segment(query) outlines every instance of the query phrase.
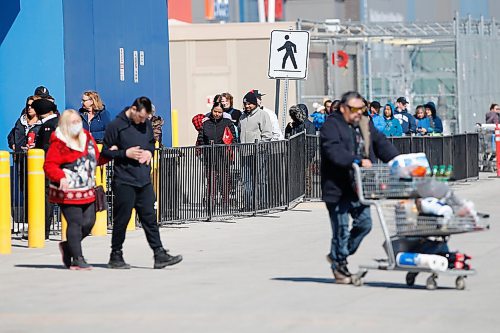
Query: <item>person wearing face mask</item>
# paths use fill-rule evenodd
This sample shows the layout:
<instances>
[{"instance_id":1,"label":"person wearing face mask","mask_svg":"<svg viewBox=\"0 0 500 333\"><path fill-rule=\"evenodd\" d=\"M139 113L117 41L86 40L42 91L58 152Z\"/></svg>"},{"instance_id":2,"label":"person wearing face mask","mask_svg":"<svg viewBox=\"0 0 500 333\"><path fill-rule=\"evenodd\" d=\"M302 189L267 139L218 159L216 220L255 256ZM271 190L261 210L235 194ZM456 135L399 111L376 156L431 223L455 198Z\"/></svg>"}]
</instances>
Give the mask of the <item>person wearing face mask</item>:
<instances>
[{"instance_id":1,"label":"person wearing face mask","mask_svg":"<svg viewBox=\"0 0 500 333\"><path fill-rule=\"evenodd\" d=\"M351 284L351 277L347 265L347 257L354 254L365 236L370 232L372 224L369 207L361 204L355 190L352 166L355 163L362 167L368 168L379 159L385 163L399 154L397 150L386 138L382 133L376 130L372 122L366 121L366 130L361 129L363 114L366 110L366 106L361 95L356 92L346 92L341 99L339 109L328 117L320 132L321 174L322 199L326 204L329 214L332 231L331 246L327 257L337 284ZM349 214L353 220L351 229L349 229Z\"/></svg>"},{"instance_id":2,"label":"person wearing face mask","mask_svg":"<svg viewBox=\"0 0 500 333\"><path fill-rule=\"evenodd\" d=\"M88 264L83 256L81 242L85 237L89 235L95 222L95 171L99 158L99 152L95 141L89 132L83 128L81 117L77 111L70 109L64 111L60 117L58 126L52 134L44 165L44 171L50 181L49 190L49 200L53 203L57 203L68 223L67 232L67 241L60 242L59 246L64 266L73 270L88 270L93 267Z\"/></svg>"}]
</instances>

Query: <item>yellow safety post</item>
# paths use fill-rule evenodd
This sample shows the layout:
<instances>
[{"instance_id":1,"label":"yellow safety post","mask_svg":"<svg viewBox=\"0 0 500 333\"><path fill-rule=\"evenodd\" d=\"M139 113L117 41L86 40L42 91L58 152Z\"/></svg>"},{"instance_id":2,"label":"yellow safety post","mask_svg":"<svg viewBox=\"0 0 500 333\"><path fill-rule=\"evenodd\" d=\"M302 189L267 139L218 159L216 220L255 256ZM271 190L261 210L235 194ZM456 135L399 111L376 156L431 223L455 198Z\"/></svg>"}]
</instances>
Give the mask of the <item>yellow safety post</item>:
<instances>
[{"instance_id":1,"label":"yellow safety post","mask_svg":"<svg viewBox=\"0 0 500 333\"><path fill-rule=\"evenodd\" d=\"M64 215L64 214L61 213L61 239L62 241L66 241L67 239L67 225L68 227L67 221Z\"/></svg>"},{"instance_id":2,"label":"yellow safety post","mask_svg":"<svg viewBox=\"0 0 500 333\"><path fill-rule=\"evenodd\" d=\"M127 226L126 232L127 231L133 231L137 228L135 226L136 216L136 212L134 208L132 211L131 217Z\"/></svg>"},{"instance_id":3,"label":"yellow safety post","mask_svg":"<svg viewBox=\"0 0 500 333\"><path fill-rule=\"evenodd\" d=\"M171 112L171 120L172 140L172 147L177 147L179 146L178 141L178 111L174 109Z\"/></svg>"},{"instance_id":4,"label":"yellow safety post","mask_svg":"<svg viewBox=\"0 0 500 333\"><path fill-rule=\"evenodd\" d=\"M10 159L8 151L0 151L0 191L1 195L0 204L0 254L10 254L12 249L11 242L11 217L10 174Z\"/></svg>"},{"instance_id":5,"label":"yellow safety post","mask_svg":"<svg viewBox=\"0 0 500 333\"><path fill-rule=\"evenodd\" d=\"M103 236L107 235L107 211L103 211L99 212L96 212L96 219L95 224L91 231L91 235L96 236ZM95 181L96 179L96 186L102 185L106 193L106 165L102 165L104 166L97 167ZM102 151L102 145L98 144L99 151Z\"/></svg>"},{"instance_id":6,"label":"yellow safety post","mask_svg":"<svg viewBox=\"0 0 500 333\"><path fill-rule=\"evenodd\" d=\"M159 192L160 183L159 158L160 155L159 152L160 145L158 141L155 144L155 152L151 169L153 186L155 194L156 200L156 202L155 207L158 208L159 199L160 191ZM157 223L159 220L159 209L157 209Z\"/></svg>"},{"instance_id":7,"label":"yellow safety post","mask_svg":"<svg viewBox=\"0 0 500 333\"><path fill-rule=\"evenodd\" d=\"M45 177L43 169L44 159L44 151L41 149L30 149L28 152L28 163L27 161L28 172L28 248L43 248L45 244Z\"/></svg>"}]
</instances>

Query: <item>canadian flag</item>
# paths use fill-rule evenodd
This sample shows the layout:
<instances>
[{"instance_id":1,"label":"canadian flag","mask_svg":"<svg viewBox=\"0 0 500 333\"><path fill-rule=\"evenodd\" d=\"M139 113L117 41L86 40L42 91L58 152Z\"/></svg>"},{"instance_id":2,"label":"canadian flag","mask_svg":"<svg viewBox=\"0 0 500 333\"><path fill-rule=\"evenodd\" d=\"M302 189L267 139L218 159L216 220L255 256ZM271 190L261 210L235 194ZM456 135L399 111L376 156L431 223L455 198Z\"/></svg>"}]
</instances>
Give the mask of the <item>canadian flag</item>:
<instances>
[{"instance_id":1,"label":"canadian flag","mask_svg":"<svg viewBox=\"0 0 500 333\"><path fill-rule=\"evenodd\" d=\"M224 144L230 144L232 143L234 138L229 128L227 127L225 127L222 140L223 140Z\"/></svg>"}]
</instances>

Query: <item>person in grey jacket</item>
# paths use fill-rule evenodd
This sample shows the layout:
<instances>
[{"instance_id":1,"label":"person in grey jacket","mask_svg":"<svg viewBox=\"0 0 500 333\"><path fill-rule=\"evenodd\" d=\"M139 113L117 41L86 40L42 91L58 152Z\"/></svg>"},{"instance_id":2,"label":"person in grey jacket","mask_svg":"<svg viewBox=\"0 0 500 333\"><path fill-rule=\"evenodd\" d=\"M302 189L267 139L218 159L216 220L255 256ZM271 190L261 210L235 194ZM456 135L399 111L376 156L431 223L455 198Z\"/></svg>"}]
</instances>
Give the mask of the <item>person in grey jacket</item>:
<instances>
[{"instance_id":1,"label":"person in grey jacket","mask_svg":"<svg viewBox=\"0 0 500 333\"><path fill-rule=\"evenodd\" d=\"M240 126L241 130L240 139L240 143L253 143L256 141L269 141L273 138L271 122L267 113L258 107L257 97L254 92L248 92L243 99L244 108L244 112L240 119Z\"/></svg>"},{"instance_id":2,"label":"person in grey jacket","mask_svg":"<svg viewBox=\"0 0 500 333\"><path fill-rule=\"evenodd\" d=\"M244 202L244 211L254 211L263 208L267 205L268 191L268 171L266 153L265 154L266 146L260 145L257 147L258 151L257 157L254 153L253 147L245 147L242 151L241 155L242 169L242 179L245 191ZM257 96L252 90L246 94L243 100L244 112L240 119L240 126L241 130L240 139L240 143L252 143L266 141L271 141L273 137L272 130L272 125L267 113L258 107ZM257 186L257 200L254 200L253 191L254 186ZM254 179L254 172L253 168L257 168L256 173L256 179ZM256 158L256 163L253 162Z\"/></svg>"}]
</instances>

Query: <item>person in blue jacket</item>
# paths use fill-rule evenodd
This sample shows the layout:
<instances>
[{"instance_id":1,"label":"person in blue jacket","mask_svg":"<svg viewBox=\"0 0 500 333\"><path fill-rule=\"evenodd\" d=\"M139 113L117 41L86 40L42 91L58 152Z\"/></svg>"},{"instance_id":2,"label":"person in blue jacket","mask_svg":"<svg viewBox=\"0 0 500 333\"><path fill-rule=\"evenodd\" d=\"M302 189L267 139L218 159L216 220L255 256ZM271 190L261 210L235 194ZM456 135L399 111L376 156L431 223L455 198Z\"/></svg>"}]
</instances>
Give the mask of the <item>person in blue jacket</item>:
<instances>
[{"instance_id":1,"label":"person in blue jacket","mask_svg":"<svg viewBox=\"0 0 500 333\"><path fill-rule=\"evenodd\" d=\"M415 115L414 115L416 122L417 127L416 132L417 130L417 135L422 136L426 135L429 131L430 125L430 120L427 116L426 112L425 111L424 105L418 105L416 108Z\"/></svg>"},{"instance_id":2,"label":"person in blue jacket","mask_svg":"<svg viewBox=\"0 0 500 333\"><path fill-rule=\"evenodd\" d=\"M443 131L443 126L441 118L437 116L437 111L434 102L431 101L426 104L425 103L425 108L427 116L429 119L430 124L428 132L429 135L442 135Z\"/></svg>"},{"instance_id":3,"label":"person in blue jacket","mask_svg":"<svg viewBox=\"0 0 500 333\"><path fill-rule=\"evenodd\" d=\"M80 108L79 112L83 122L83 128L89 131L92 135L97 143L102 143L107 125L110 123L111 119L109 112L105 108L105 106L102 101L98 93L94 91L85 91L82 96L82 108Z\"/></svg>"},{"instance_id":4,"label":"person in blue jacket","mask_svg":"<svg viewBox=\"0 0 500 333\"><path fill-rule=\"evenodd\" d=\"M396 108L392 111L394 111L394 117L399 120L403 131L404 135L408 136L412 135L416 133L416 124L415 119L412 114L409 113L407 109L408 102L405 97L399 97L396 101Z\"/></svg>"},{"instance_id":5,"label":"person in blue jacket","mask_svg":"<svg viewBox=\"0 0 500 333\"><path fill-rule=\"evenodd\" d=\"M383 120L381 125L381 129L378 129L387 137L398 136L402 136L403 132L402 126L398 120L394 116L394 107L391 102L384 106L383 115Z\"/></svg>"},{"instance_id":6,"label":"person in blue jacket","mask_svg":"<svg viewBox=\"0 0 500 333\"><path fill-rule=\"evenodd\" d=\"M327 258L330 263L336 283L343 284L351 283L350 273L347 266L347 257L355 253L364 237L370 232L372 225L369 206L361 204L355 189L353 175L353 164L368 168L379 159L383 162L388 162L399 154L397 150L374 126L363 113L367 111L361 94L352 91L344 94L341 99L339 109L333 112L326 120L320 131L321 177L322 198L328 209L333 235L332 235L330 251ZM349 214L353 219L352 228L349 230Z\"/></svg>"}]
</instances>

